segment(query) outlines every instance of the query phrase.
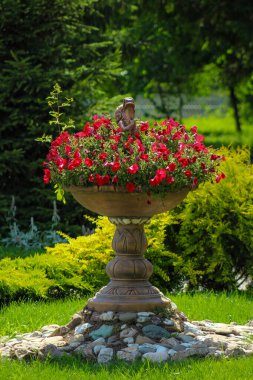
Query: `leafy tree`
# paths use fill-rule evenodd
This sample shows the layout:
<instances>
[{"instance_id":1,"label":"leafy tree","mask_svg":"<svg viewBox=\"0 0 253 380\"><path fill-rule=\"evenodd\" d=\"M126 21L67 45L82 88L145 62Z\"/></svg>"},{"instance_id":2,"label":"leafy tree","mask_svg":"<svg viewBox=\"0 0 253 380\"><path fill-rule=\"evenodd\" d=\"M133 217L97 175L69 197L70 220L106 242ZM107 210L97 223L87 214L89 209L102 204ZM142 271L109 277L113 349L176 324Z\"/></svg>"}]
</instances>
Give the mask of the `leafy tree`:
<instances>
[{"instance_id":1,"label":"leafy tree","mask_svg":"<svg viewBox=\"0 0 253 380\"><path fill-rule=\"evenodd\" d=\"M203 0L199 1L189 0L173 0L174 12L180 25L184 28L188 28L191 41L194 41L196 30L199 35L201 42L201 51L206 52L206 63L214 63L220 71L220 75L223 86L228 90L232 108L233 108L237 131L240 132L241 128L238 91L241 83L249 79L253 72L253 44L252 40L253 26L253 6L251 2L244 0L237 2L232 2L228 0L223 0L218 2L213 0ZM185 44L182 39L181 44Z\"/></svg>"},{"instance_id":2,"label":"leafy tree","mask_svg":"<svg viewBox=\"0 0 253 380\"><path fill-rule=\"evenodd\" d=\"M119 74L120 52L114 48L112 43L94 24L94 18L98 24L104 25L104 16L96 10L97 0L22 0L3 0L0 5L0 106L1 120L0 131L1 135L0 144L0 182L1 186L0 203L1 225L5 225L5 216L11 200L11 194L16 197L18 219L22 228L33 215L39 224L50 220L53 191L45 189L42 183L42 160L46 153L46 149L36 142L35 138L49 131L48 120L48 108L46 100L53 83L59 82L66 92L76 99L75 111L75 119L78 114L86 120L88 110L98 102L114 95L113 83ZM63 218L68 214L69 222L81 222L82 211L71 200L64 209Z\"/></svg>"}]
</instances>

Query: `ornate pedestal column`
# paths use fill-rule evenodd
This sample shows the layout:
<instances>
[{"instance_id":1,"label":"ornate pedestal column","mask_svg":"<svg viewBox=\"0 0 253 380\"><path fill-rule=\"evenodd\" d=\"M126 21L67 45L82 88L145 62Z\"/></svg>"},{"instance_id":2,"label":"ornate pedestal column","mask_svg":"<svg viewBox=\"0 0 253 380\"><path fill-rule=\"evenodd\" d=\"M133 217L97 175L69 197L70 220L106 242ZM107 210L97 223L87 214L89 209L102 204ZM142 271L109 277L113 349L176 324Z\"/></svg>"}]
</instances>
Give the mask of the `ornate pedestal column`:
<instances>
[{"instance_id":1,"label":"ornate pedestal column","mask_svg":"<svg viewBox=\"0 0 253 380\"><path fill-rule=\"evenodd\" d=\"M115 252L116 256L112 261L108 263L106 270L111 280L108 285L102 288L88 303L88 307L100 311L149 311L157 308L169 306L170 302L161 292L148 281L153 271L153 267L151 263L145 259L143 255L147 247L147 241L144 229L144 224L148 222L150 218L110 218L108 219L117 226L116 231L113 239L112 246Z\"/></svg>"}]
</instances>

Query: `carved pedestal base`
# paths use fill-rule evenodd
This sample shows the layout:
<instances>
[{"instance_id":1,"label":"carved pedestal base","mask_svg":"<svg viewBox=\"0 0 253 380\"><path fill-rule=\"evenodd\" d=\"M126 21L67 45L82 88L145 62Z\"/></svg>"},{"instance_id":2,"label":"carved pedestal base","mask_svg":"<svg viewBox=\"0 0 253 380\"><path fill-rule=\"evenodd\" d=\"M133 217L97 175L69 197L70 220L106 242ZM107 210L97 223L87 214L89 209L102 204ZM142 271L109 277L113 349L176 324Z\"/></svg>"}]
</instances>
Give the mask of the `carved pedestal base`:
<instances>
[{"instance_id":1,"label":"carved pedestal base","mask_svg":"<svg viewBox=\"0 0 253 380\"><path fill-rule=\"evenodd\" d=\"M169 306L170 302L156 287L152 286L148 280L153 271L152 263L145 259L143 255L147 247L147 242L143 226L150 218L109 218L112 223L116 224L117 228L113 239L112 246L117 256L107 265L106 270L111 280L108 285L102 288L88 303L88 307L100 311L148 311Z\"/></svg>"}]
</instances>

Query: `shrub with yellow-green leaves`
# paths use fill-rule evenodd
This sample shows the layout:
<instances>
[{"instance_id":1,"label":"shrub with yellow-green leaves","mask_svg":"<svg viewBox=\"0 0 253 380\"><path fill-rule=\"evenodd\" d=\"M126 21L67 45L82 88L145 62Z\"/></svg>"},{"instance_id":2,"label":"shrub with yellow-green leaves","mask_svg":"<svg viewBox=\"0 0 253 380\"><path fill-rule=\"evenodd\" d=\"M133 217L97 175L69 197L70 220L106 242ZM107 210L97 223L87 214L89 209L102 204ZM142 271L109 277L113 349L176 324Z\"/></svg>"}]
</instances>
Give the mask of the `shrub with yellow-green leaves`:
<instances>
[{"instance_id":1,"label":"shrub with yellow-green leaves","mask_svg":"<svg viewBox=\"0 0 253 380\"><path fill-rule=\"evenodd\" d=\"M96 229L94 234L75 238L71 238L64 234L69 243L56 244L53 248L47 248L44 254L37 254L31 257L13 259L7 258L1 259L0 276L0 305L14 300L23 299L43 299L86 294L97 290L108 282L108 278L105 271L105 265L113 258L114 253L111 247L112 238L115 230L115 226L109 222L106 217L100 217L95 221ZM165 228L169 222L169 215L167 213L153 219L147 227L147 231L149 242L149 246L147 252L147 257L154 263L154 269L153 282L159 286L165 287L169 281L168 270L176 256L167 251L164 245L164 238Z\"/></svg>"},{"instance_id":2,"label":"shrub with yellow-green leaves","mask_svg":"<svg viewBox=\"0 0 253 380\"><path fill-rule=\"evenodd\" d=\"M222 164L222 170L226 173L226 178L223 182L214 185L210 182L200 185L198 189L190 193L181 207L171 211L171 222L167 229L166 245L182 260L179 264L180 271L189 283L189 288L221 289L234 290L246 280L249 284L253 278L253 168L250 164L249 149L240 149L231 152L223 148L219 153L225 155L227 159Z\"/></svg>"}]
</instances>

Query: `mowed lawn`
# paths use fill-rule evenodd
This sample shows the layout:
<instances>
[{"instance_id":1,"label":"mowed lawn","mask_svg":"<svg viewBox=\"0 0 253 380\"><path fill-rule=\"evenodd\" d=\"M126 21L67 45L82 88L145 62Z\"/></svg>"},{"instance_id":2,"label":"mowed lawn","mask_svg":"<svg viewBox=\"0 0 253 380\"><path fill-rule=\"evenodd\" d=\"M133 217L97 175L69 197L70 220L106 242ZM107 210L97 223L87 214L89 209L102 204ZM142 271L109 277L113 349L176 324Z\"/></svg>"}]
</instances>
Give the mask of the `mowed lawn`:
<instances>
[{"instance_id":1,"label":"mowed lawn","mask_svg":"<svg viewBox=\"0 0 253 380\"><path fill-rule=\"evenodd\" d=\"M16 379L21 380L66 380L83 380L94 379L99 380L128 379L141 380L150 379L211 380L235 380L253 380L253 355L252 357L227 359L218 360L210 358L205 359L193 358L178 362L170 362L160 365L153 365L149 363L140 361L133 365L122 362L116 361L107 366L100 366L96 364L84 362L77 358L66 358L56 361L47 360L46 362L33 361L29 363L5 360L0 364L0 380ZM188 317L193 320L209 319L218 322L230 323L232 321L243 324L253 318L253 297L249 294L241 293L233 293L229 295L222 293L218 294L212 293L191 294L168 295ZM45 302L13 304L4 308L0 312L0 336L9 335L13 336L17 333L22 333L39 329L44 325L54 323L62 324L67 323L73 314L85 305L86 299L61 300L52 302Z\"/></svg>"}]
</instances>

